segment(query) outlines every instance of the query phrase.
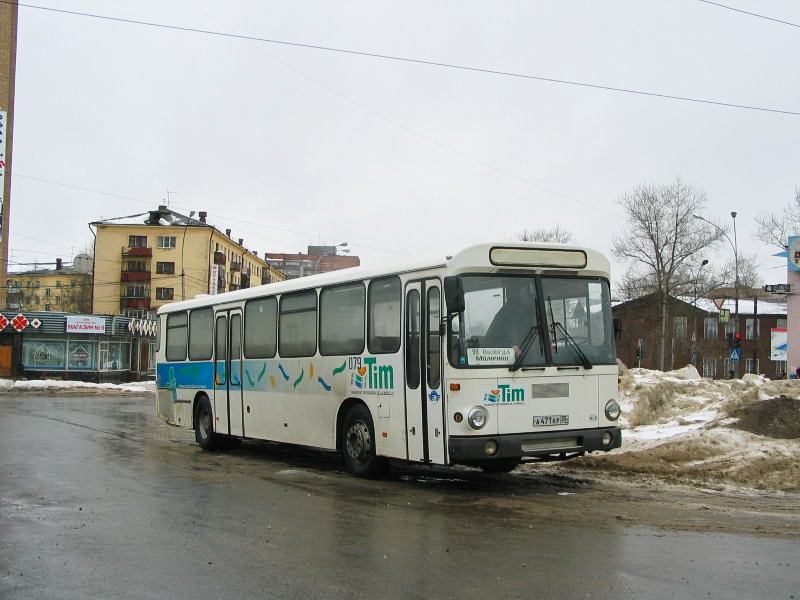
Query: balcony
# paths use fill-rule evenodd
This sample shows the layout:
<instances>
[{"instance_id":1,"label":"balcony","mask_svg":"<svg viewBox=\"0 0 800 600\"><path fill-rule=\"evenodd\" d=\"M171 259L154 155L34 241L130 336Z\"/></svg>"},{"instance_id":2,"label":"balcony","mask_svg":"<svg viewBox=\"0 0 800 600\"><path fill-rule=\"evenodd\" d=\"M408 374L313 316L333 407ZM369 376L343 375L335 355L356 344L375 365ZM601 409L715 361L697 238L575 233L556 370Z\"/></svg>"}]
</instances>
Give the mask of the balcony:
<instances>
[{"instance_id":1,"label":"balcony","mask_svg":"<svg viewBox=\"0 0 800 600\"><path fill-rule=\"evenodd\" d=\"M152 257L152 249L148 247L122 247L122 257Z\"/></svg>"},{"instance_id":2,"label":"balcony","mask_svg":"<svg viewBox=\"0 0 800 600\"><path fill-rule=\"evenodd\" d=\"M123 312L127 309L150 309L151 302L150 298L122 298L121 303L121 307Z\"/></svg>"},{"instance_id":3,"label":"balcony","mask_svg":"<svg viewBox=\"0 0 800 600\"><path fill-rule=\"evenodd\" d=\"M120 275L120 282L126 282L151 281L151 271L122 271Z\"/></svg>"},{"instance_id":4,"label":"balcony","mask_svg":"<svg viewBox=\"0 0 800 600\"><path fill-rule=\"evenodd\" d=\"M241 269L241 265L240 263L236 261L232 261L229 268L230 271L240 271Z\"/></svg>"},{"instance_id":5,"label":"balcony","mask_svg":"<svg viewBox=\"0 0 800 600\"><path fill-rule=\"evenodd\" d=\"M215 251L214 254L214 264L219 265L226 265L227 260L225 255L224 253L219 251Z\"/></svg>"}]
</instances>

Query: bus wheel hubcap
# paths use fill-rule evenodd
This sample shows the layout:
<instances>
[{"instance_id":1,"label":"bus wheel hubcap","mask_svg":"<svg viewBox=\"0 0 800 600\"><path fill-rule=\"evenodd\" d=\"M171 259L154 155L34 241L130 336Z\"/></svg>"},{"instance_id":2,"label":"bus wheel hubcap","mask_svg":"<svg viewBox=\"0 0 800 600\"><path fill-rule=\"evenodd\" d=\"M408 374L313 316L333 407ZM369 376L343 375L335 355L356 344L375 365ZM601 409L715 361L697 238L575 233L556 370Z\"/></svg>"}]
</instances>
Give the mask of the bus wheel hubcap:
<instances>
[{"instance_id":1,"label":"bus wheel hubcap","mask_svg":"<svg viewBox=\"0 0 800 600\"><path fill-rule=\"evenodd\" d=\"M346 438L346 446L348 454L354 459L360 462L367 458L371 443L369 431L366 425L362 422L356 422L349 428Z\"/></svg>"}]
</instances>

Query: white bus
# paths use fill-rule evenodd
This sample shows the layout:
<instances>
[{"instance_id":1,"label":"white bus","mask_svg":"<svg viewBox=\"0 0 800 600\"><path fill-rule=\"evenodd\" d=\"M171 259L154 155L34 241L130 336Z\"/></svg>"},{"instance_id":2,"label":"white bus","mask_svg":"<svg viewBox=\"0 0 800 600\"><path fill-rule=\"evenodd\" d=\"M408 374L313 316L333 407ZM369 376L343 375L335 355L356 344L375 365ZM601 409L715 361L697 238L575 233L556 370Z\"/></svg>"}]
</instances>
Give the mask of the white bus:
<instances>
[{"instance_id":1,"label":"white bus","mask_svg":"<svg viewBox=\"0 0 800 600\"><path fill-rule=\"evenodd\" d=\"M168 304L158 310L157 373L157 411L168 423L193 428L198 445L208 450L236 444L243 439L265 440L340 451L346 471L363 478L382 475L390 458L430 465L469 465L490 472L508 472L525 461L560 460L595 451L608 451L621 445L614 324L611 313L608 259L597 252L580 247L516 242L476 244L451 255L413 261L388 269L358 267Z\"/></svg>"}]
</instances>

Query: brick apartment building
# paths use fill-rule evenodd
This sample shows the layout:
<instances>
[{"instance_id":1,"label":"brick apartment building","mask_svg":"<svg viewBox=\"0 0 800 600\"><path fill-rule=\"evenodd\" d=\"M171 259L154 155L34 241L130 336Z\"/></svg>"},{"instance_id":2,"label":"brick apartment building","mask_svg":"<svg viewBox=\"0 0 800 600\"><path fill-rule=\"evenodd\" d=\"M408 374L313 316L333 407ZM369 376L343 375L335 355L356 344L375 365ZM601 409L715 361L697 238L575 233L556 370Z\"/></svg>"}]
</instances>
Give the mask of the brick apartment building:
<instances>
[{"instance_id":1,"label":"brick apartment building","mask_svg":"<svg viewBox=\"0 0 800 600\"><path fill-rule=\"evenodd\" d=\"M787 324L787 303L766 297L759 291L743 290L738 301L739 331L742 335L740 361L732 361L727 335L736 331L736 302L730 297L721 302L719 308L713 300L705 298L668 298L669 318L666 329L664 370L673 370L693 363L703 377L722 379L730 377L731 371L739 378L745 373L760 373L772 379L786 378L787 365L785 360L773 360L772 336L775 329L785 331ZM661 325L658 298L653 294L617 304L613 307L613 316L621 320L622 330L617 340L617 357L628 366L658 369ZM726 321L724 311L729 311L730 318Z\"/></svg>"}]
</instances>

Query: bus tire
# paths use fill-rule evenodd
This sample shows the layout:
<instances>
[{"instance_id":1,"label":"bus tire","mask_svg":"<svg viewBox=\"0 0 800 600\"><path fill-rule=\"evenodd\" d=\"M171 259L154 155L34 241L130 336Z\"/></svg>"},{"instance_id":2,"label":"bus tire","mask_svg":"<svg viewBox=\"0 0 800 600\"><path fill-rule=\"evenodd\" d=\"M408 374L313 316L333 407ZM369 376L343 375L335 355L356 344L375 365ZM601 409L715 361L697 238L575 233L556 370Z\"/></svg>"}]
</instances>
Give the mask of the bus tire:
<instances>
[{"instance_id":1,"label":"bus tire","mask_svg":"<svg viewBox=\"0 0 800 600\"><path fill-rule=\"evenodd\" d=\"M213 450L217 448L219 440L218 435L214 432L213 423L213 415L209 399L203 395L198 401L195 408L195 416L194 420L196 441L203 450Z\"/></svg>"},{"instance_id":2,"label":"bus tire","mask_svg":"<svg viewBox=\"0 0 800 600\"><path fill-rule=\"evenodd\" d=\"M376 456L375 439L373 420L369 411L365 406L358 404L348 410L343 420L341 446L341 452L345 468L348 472L357 477L366 478L376 478L384 474L386 470L386 465L385 461Z\"/></svg>"}]
</instances>

